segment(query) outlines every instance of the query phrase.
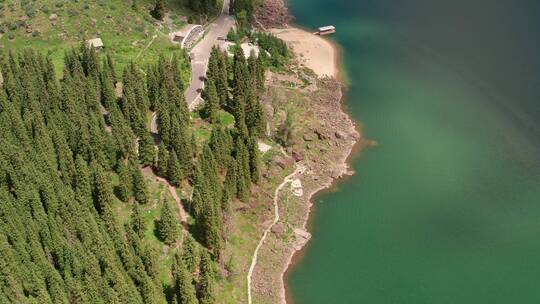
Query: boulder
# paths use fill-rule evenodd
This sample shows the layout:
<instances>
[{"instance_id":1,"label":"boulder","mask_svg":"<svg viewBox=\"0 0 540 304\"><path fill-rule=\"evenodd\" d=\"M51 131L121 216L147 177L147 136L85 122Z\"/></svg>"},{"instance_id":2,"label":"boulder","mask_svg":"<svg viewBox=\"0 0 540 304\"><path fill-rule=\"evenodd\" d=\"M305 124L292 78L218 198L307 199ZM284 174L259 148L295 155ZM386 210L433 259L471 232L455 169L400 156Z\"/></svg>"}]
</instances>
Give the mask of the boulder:
<instances>
[{"instance_id":1,"label":"boulder","mask_svg":"<svg viewBox=\"0 0 540 304\"><path fill-rule=\"evenodd\" d=\"M308 132L303 135L304 142L305 141L312 141L316 139L315 134L312 134L314 133L308 131Z\"/></svg>"},{"instance_id":2,"label":"boulder","mask_svg":"<svg viewBox=\"0 0 540 304\"><path fill-rule=\"evenodd\" d=\"M272 227L271 232L275 234L279 237L284 237L287 231L287 230L284 224L282 223L278 223Z\"/></svg>"},{"instance_id":3,"label":"boulder","mask_svg":"<svg viewBox=\"0 0 540 304\"><path fill-rule=\"evenodd\" d=\"M54 22L56 22L58 19L58 15L53 13L53 15L52 13L49 17L49 21Z\"/></svg>"},{"instance_id":4,"label":"boulder","mask_svg":"<svg viewBox=\"0 0 540 304\"><path fill-rule=\"evenodd\" d=\"M343 132L339 130L335 132L335 137L338 139L343 139L347 137L347 135Z\"/></svg>"},{"instance_id":5,"label":"boulder","mask_svg":"<svg viewBox=\"0 0 540 304\"><path fill-rule=\"evenodd\" d=\"M293 165L294 160L291 158L284 158L280 157L275 160L276 164L283 169L287 168L288 167Z\"/></svg>"},{"instance_id":6,"label":"boulder","mask_svg":"<svg viewBox=\"0 0 540 304\"><path fill-rule=\"evenodd\" d=\"M293 159L297 162L299 162L304 160L304 154L302 152L294 151L293 150L292 155Z\"/></svg>"}]
</instances>

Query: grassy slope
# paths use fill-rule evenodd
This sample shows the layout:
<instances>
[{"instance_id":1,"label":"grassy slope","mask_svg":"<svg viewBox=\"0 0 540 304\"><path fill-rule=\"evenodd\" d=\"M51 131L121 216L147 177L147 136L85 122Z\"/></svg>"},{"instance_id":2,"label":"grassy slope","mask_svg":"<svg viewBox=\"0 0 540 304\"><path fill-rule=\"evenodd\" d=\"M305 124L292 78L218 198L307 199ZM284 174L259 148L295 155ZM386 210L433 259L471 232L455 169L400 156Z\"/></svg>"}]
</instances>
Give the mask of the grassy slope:
<instances>
[{"instance_id":1,"label":"grassy slope","mask_svg":"<svg viewBox=\"0 0 540 304\"><path fill-rule=\"evenodd\" d=\"M175 51L179 51L178 47L169 42L168 33L180 28L187 23L183 17L191 13L182 8L181 1L170 0L166 1L171 12L165 22L159 23L150 16L149 12L152 7L153 0L136 0L138 9L133 11L130 0L73 0L69 1L55 0L0 0L0 34L0 48L8 50L14 50L32 47L50 55L59 70L62 62L64 50L77 45L84 39L101 37L105 45L105 52L111 55L121 69L132 60L142 65L155 59L161 54L170 55ZM57 14L59 19L55 22L51 22L48 17L52 14Z\"/></svg>"}]
</instances>

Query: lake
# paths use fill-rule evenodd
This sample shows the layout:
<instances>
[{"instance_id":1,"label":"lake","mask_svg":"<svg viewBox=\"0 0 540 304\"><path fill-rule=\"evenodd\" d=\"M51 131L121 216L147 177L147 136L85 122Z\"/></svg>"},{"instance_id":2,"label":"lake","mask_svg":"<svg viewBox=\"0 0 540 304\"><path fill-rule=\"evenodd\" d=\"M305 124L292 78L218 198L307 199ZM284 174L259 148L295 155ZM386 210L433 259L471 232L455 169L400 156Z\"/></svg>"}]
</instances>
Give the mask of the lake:
<instances>
[{"instance_id":1,"label":"lake","mask_svg":"<svg viewBox=\"0 0 540 304\"><path fill-rule=\"evenodd\" d=\"M343 48L344 66L349 84L345 103L349 113L362 124L365 137L376 141L378 145L362 151L351 163L357 175L338 184L336 191L318 196L310 226L313 237L299 262L288 276L289 293L295 304L338 303L462 304L469 303L540 303L540 1L464 0L446 1L422 0L291 0L290 5L299 25L312 28L331 24L336 26L337 34L332 36Z\"/></svg>"}]
</instances>

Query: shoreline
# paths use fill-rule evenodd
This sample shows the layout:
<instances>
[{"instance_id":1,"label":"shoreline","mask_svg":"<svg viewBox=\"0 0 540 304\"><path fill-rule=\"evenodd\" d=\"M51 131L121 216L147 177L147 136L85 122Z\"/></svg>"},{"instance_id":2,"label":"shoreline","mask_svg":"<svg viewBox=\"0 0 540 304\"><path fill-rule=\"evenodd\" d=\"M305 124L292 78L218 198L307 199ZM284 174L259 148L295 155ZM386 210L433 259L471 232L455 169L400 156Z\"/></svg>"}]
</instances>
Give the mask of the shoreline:
<instances>
[{"instance_id":1,"label":"shoreline","mask_svg":"<svg viewBox=\"0 0 540 304\"><path fill-rule=\"evenodd\" d=\"M345 116L347 121L351 126L350 132L357 134L354 142L345 149L336 164L336 168L340 168L338 176L321 176L322 174L306 173L301 175L301 178L311 177L317 180L320 179L316 186L305 193L306 207L304 219L295 226L307 233L310 237L304 243L297 247L294 242L289 242L288 246L291 251L286 254L286 258L283 264L283 269L280 274L280 284L279 288L280 302L284 304L293 302L288 282L288 278L296 265L301 261L311 237L309 233L310 227L313 223L313 214L316 210L314 204L317 197L329 191L333 191L344 181L349 177L355 174L350 168L350 163L353 158L357 156L364 146L364 140L362 134L362 127L360 123L353 120L346 107L347 88L346 71L343 65L343 51L340 45L336 41L320 36L315 36L319 39L324 40L326 44L330 45L332 49L332 57L334 72L331 78L337 80L340 86L339 91L339 100L338 100L340 112ZM313 38L314 35L306 28L296 25L286 27L293 30L296 34L303 33L304 37L299 38L308 40ZM309 55L300 53L293 48L294 54L304 59ZM325 77L319 72L315 71L321 77ZM310 67L304 61L303 65ZM320 60L320 58L310 59L315 60ZM277 32L270 30L274 34ZM291 42L284 39L287 43Z\"/></svg>"}]
</instances>

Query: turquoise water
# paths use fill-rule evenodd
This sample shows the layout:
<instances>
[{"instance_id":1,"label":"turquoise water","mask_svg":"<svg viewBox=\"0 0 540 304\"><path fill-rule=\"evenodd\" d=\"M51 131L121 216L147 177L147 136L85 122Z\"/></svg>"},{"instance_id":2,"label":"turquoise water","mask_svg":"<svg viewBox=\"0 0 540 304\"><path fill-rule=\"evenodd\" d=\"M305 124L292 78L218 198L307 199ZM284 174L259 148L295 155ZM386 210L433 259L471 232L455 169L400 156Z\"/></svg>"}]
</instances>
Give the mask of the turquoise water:
<instances>
[{"instance_id":1,"label":"turquoise water","mask_svg":"<svg viewBox=\"0 0 540 304\"><path fill-rule=\"evenodd\" d=\"M337 25L338 33L333 37L343 46L345 67L350 84L346 103L350 114L363 125L365 137L376 140L379 146L364 151L351 163L358 174L339 184L337 192L324 194L318 198L311 227L313 236L302 259L289 276L290 295L296 304L337 303L438 303L540 303L540 5L537 1L465 0L448 1L408 0L292 0L291 5L298 24L313 28L329 24Z\"/></svg>"}]
</instances>

